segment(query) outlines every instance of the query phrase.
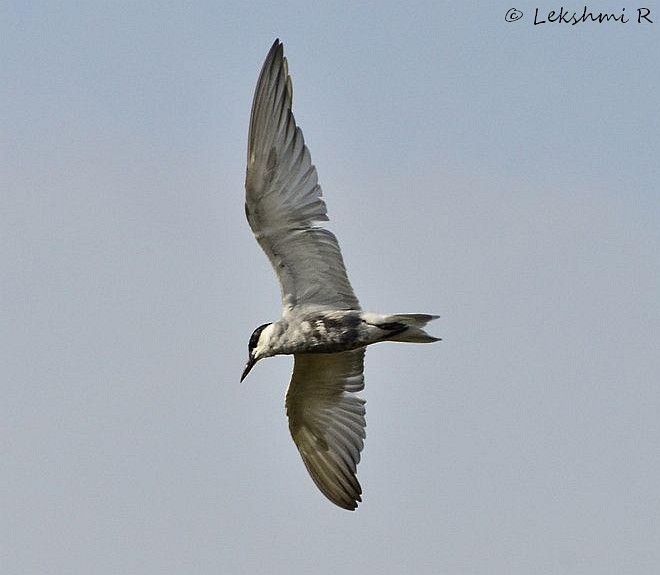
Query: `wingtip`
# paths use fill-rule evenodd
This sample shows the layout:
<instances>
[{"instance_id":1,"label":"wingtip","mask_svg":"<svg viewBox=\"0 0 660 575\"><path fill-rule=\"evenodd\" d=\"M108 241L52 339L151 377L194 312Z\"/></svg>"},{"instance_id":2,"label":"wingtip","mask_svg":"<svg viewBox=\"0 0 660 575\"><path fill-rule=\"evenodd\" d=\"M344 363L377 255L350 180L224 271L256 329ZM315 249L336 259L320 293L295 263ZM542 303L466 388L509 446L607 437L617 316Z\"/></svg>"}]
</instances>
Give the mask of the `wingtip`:
<instances>
[{"instance_id":1,"label":"wingtip","mask_svg":"<svg viewBox=\"0 0 660 575\"><path fill-rule=\"evenodd\" d=\"M267 70L273 70L276 66L280 65L284 66L285 75L288 75L286 59L284 55L283 43L281 42L279 38L276 38L269 51L264 62L260 76L260 80Z\"/></svg>"},{"instance_id":2,"label":"wingtip","mask_svg":"<svg viewBox=\"0 0 660 575\"><path fill-rule=\"evenodd\" d=\"M283 44L280 40L279 38L276 38L271 46L270 52L273 53L279 50L283 50Z\"/></svg>"},{"instance_id":3,"label":"wingtip","mask_svg":"<svg viewBox=\"0 0 660 575\"><path fill-rule=\"evenodd\" d=\"M266 64L273 61L276 57L277 53L279 52L283 55L283 45L278 37L276 38L272 44L269 50L264 63L264 69L267 67Z\"/></svg>"},{"instance_id":4,"label":"wingtip","mask_svg":"<svg viewBox=\"0 0 660 575\"><path fill-rule=\"evenodd\" d=\"M357 510L358 506L362 501L361 497L358 495L354 501L348 502L339 502L333 499L330 499L331 502L342 509L353 512Z\"/></svg>"}]
</instances>

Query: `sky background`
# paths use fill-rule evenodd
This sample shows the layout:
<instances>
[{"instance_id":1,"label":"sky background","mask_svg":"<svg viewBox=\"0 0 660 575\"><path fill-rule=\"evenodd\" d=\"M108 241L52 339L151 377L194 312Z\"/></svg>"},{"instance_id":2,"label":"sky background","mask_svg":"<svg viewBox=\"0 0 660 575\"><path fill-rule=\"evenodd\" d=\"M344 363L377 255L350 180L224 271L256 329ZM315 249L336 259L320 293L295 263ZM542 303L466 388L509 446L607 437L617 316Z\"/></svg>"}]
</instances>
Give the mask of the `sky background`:
<instances>
[{"instance_id":1,"label":"sky background","mask_svg":"<svg viewBox=\"0 0 660 575\"><path fill-rule=\"evenodd\" d=\"M626 14L631 22L533 25L534 13L560 9L551 2L334 2L2 2L0 22L0 266L0 395L0 571L8 575L283 573L648 574L660 572L660 78L660 4L648 2L654 24L636 24L636 4L601 2L589 8ZM260 67L275 37L283 40L294 84L294 112L311 151L353 285L365 310L441 314L430 331L444 340L434 345L384 344L370 348L366 358L367 439L359 472L365 500L354 514L335 507L315 489L289 436L283 403L292 363L288 356L261 361L242 385L239 381L253 328L280 316L279 287L244 218L244 171L250 103ZM512 5L525 13L517 22L504 22Z\"/></svg>"}]
</instances>

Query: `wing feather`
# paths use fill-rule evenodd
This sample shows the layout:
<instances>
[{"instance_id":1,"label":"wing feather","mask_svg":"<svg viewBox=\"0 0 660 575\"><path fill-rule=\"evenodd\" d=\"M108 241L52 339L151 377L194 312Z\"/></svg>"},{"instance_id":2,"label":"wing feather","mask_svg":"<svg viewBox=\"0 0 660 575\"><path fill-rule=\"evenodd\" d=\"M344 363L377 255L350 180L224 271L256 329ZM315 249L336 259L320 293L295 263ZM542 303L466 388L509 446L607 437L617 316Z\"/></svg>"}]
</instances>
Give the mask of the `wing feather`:
<instances>
[{"instance_id":1,"label":"wing feather","mask_svg":"<svg viewBox=\"0 0 660 575\"><path fill-rule=\"evenodd\" d=\"M365 350L361 349L328 354L296 354L292 379L287 392L286 403L290 432L310 475L323 494L335 504L346 509L353 510L361 500L361 488L356 476L357 467L364 444L366 422L364 400L354 394L364 389L363 366Z\"/></svg>"},{"instance_id":2,"label":"wing feather","mask_svg":"<svg viewBox=\"0 0 660 575\"><path fill-rule=\"evenodd\" d=\"M285 316L296 306L320 309L361 309L350 284L337 240L332 232L318 226L318 222L328 221L327 211L315 168L301 130L296 124L292 111L292 88L282 44L276 39L263 65L253 100L248 141L248 156L246 178L246 214L251 229L270 261L280 281Z\"/></svg>"}]
</instances>

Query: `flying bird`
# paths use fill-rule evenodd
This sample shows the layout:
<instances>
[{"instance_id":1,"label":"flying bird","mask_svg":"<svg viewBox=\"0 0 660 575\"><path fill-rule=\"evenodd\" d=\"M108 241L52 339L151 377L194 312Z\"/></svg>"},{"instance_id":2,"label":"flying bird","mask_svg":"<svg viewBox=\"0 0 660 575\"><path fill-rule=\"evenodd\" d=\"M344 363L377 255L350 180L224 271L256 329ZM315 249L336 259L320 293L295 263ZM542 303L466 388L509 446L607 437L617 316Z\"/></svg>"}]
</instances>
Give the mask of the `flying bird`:
<instances>
[{"instance_id":1,"label":"flying bird","mask_svg":"<svg viewBox=\"0 0 660 575\"><path fill-rule=\"evenodd\" d=\"M290 432L309 474L322 493L334 504L353 511L361 500L362 490L356 475L365 436L365 401L356 394L364 388L363 365L366 346L383 341L426 343L439 341L422 328L438 316L425 314L402 314L386 315L362 311L349 281L335 234L319 223L329 220L314 166L300 128L296 124L292 110L292 85L282 43L276 39L269 52L260 73L254 96L249 127L245 211L251 229L278 276L283 306L282 319L256 327L248 343L249 356L241 382L260 359L280 354L294 354L294 367L285 402Z\"/></svg>"}]
</instances>

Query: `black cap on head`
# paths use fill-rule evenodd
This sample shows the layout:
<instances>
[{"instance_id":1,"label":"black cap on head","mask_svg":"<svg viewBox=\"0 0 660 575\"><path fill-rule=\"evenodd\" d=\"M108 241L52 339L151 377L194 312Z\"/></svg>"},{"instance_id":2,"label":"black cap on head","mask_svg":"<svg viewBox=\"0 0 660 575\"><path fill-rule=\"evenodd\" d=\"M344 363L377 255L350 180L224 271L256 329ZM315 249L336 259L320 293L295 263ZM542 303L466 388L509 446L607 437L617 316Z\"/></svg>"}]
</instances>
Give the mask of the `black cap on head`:
<instances>
[{"instance_id":1,"label":"black cap on head","mask_svg":"<svg viewBox=\"0 0 660 575\"><path fill-rule=\"evenodd\" d=\"M252 334L249 341L248 345L248 349L250 356L253 349L257 346L261 333L267 326L272 325L269 323L265 323L256 328Z\"/></svg>"},{"instance_id":2,"label":"black cap on head","mask_svg":"<svg viewBox=\"0 0 660 575\"><path fill-rule=\"evenodd\" d=\"M242 382L247 376L250 371L257 361L253 356L253 351L258 344L259 338L262 331L268 326L272 324L268 323L263 324L255 329L250 338L248 345L248 352L249 354L248 361L242 374L240 381Z\"/></svg>"}]
</instances>

